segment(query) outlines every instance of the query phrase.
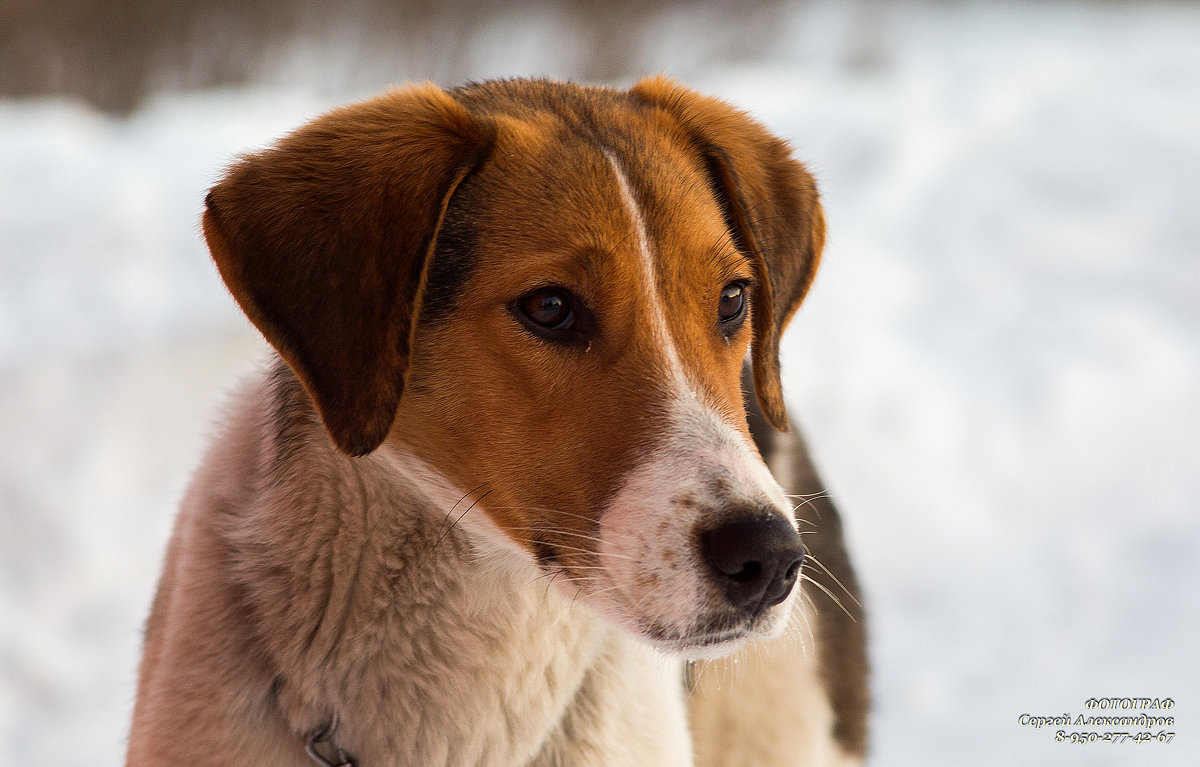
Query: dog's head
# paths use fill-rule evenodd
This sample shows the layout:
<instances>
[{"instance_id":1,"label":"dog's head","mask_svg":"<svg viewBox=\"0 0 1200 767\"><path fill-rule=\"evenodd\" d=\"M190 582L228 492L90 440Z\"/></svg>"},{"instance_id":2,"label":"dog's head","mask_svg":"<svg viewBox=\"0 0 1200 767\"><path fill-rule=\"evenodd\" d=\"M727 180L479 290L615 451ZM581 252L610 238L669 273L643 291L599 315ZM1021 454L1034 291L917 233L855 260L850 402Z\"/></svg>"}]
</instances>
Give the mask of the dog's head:
<instances>
[{"instance_id":1,"label":"dog's head","mask_svg":"<svg viewBox=\"0 0 1200 767\"><path fill-rule=\"evenodd\" d=\"M728 105L656 77L625 92L536 81L490 82L447 93L432 86L412 87L331 112L236 166L208 197L203 230L221 273L241 307L296 372L338 449L347 454L402 453L439 483L467 494L453 516L471 510L461 523L553 575L551 580L616 623L663 648L688 653L782 630L803 552L787 499L758 456L748 432L739 372L749 349L758 402L775 427L786 428L778 365L779 336L813 280L825 229L814 182L783 142Z\"/></svg>"}]
</instances>

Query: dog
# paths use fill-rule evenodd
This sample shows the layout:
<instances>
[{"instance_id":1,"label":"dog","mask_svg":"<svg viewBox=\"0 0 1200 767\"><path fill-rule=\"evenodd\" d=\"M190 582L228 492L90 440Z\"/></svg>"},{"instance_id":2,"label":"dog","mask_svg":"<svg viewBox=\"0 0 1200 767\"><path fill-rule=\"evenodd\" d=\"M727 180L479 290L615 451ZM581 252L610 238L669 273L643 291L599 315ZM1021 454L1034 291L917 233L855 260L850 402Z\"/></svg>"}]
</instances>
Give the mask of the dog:
<instances>
[{"instance_id":1,"label":"dog","mask_svg":"<svg viewBox=\"0 0 1200 767\"><path fill-rule=\"evenodd\" d=\"M814 180L782 141L734 107L657 76L624 91L539 80L492 81L449 90L415 85L332 111L233 167L206 197L202 232L232 297L278 353L263 375L241 390L183 501L148 622L127 756L128 765L825 765L862 763L868 703L864 619L837 516L784 409L778 361L779 338L812 282L824 242L824 219Z\"/></svg>"}]
</instances>

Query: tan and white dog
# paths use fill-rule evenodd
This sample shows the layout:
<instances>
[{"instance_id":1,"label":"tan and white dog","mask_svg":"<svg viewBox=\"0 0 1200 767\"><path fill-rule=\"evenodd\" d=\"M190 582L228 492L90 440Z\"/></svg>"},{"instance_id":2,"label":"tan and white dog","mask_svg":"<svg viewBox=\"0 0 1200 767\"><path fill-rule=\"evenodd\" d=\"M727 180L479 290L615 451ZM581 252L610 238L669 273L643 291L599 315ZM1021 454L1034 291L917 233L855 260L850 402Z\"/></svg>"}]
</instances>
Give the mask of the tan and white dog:
<instances>
[{"instance_id":1,"label":"tan and white dog","mask_svg":"<svg viewBox=\"0 0 1200 767\"><path fill-rule=\"evenodd\" d=\"M625 92L542 81L502 80L445 91L429 85L398 90L329 113L234 167L207 197L204 236L231 294L280 355L272 370L242 391L183 502L148 625L128 753L129 765L692 765L823 765L860 763L865 749L867 694L862 618L836 512L825 498L800 441L787 427L778 371L779 336L811 283L823 245L824 222L814 181L780 140L727 104L655 77Z\"/></svg>"}]
</instances>

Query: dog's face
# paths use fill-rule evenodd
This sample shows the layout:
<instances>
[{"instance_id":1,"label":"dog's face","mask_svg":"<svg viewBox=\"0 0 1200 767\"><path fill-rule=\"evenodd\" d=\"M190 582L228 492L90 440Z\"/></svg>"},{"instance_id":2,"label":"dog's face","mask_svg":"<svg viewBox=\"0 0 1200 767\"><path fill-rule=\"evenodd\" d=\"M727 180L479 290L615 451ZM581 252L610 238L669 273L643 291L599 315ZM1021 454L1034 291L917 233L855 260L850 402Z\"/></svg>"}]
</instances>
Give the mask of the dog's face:
<instances>
[{"instance_id":1,"label":"dog's face","mask_svg":"<svg viewBox=\"0 0 1200 767\"><path fill-rule=\"evenodd\" d=\"M763 464L748 434L740 381L742 362L752 348L760 403L778 425L784 423L777 378L777 336L807 288L819 254L823 226L811 179L762 128L726 106L660 80L641 83L631 94L542 83L484 84L450 95L428 89L397 93L328 117L239 167L210 197L204 226L216 260L236 297L305 383L336 443L347 453L365 453L382 443L420 463L442 485L461 489L460 507L445 510L450 520L541 568L555 584L624 628L666 649L688 653L782 630L803 553L786 498Z\"/></svg>"}]
</instances>

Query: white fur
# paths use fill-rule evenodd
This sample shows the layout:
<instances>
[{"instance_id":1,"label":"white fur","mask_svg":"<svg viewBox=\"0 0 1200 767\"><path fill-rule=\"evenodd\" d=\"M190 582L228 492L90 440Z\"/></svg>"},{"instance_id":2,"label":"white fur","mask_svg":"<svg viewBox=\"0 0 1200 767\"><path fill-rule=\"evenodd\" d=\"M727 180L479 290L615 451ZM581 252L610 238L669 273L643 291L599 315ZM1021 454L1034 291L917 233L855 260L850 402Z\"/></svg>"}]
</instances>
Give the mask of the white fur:
<instances>
[{"instance_id":1,"label":"white fur","mask_svg":"<svg viewBox=\"0 0 1200 767\"><path fill-rule=\"evenodd\" d=\"M658 276L644 218L633 194L632 189L614 153L605 149L605 155L614 172L622 200L630 217L636 234L642 272L641 283L648 292L643 304L649 313L650 326L665 358L667 371L678 388L694 397L694 388L689 385L679 354L667 323L658 289Z\"/></svg>"},{"instance_id":2,"label":"white fur","mask_svg":"<svg viewBox=\"0 0 1200 767\"><path fill-rule=\"evenodd\" d=\"M741 434L693 399L675 401L674 426L650 459L629 475L600 520L598 550L604 578L597 585L594 601L598 609L628 630L645 635L652 628L660 635L648 638L662 649L695 657L727 653L748 636L774 637L784 629L795 595L723 637L696 635L696 627L722 598L715 591L696 542L697 528L716 526L723 507L734 500L775 507L788 520L783 492ZM728 489L718 496L707 489L709 479L723 476Z\"/></svg>"},{"instance_id":3,"label":"white fur","mask_svg":"<svg viewBox=\"0 0 1200 767\"><path fill-rule=\"evenodd\" d=\"M376 453L429 504L425 508L438 510L434 522L439 525L439 535L453 531L466 534L465 539L477 554L491 565L528 579L533 579L541 575L529 553L499 528L485 511L485 492L480 489L465 491L436 469L403 447L388 441Z\"/></svg>"},{"instance_id":4,"label":"white fur","mask_svg":"<svg viewBox=\"0 0 1200 767\"><path fill-rule=\"evenodd\" d=\"M612 628L584 604L550 587L529 555L502 532L483 511L478 492L467 494L433 467L392 443L377 453L397 479L420 494L427 522L456 545L466 543L475 555L472 563L444 576L463 583L457 590L463 603L446 608L472 616L471 623L498 628L497 646L484 646L465 632L445 634L440 640L451 656L465 646L475 647L473 663L445 662L438 688L451 694L442 699L431 690L424 692L421 703L426 720L454 711L472 710L470 701L486 693L486 678L452 678L457 668L474 675L483 667L505 688L506 710L472 719L480 741L496 754L497 744L511 743L501 759L505 764L519 752L521 739L547 738L532 765L555 764L561 759L597 767L649 764L690 767L692 750L683 695L681 663ZM437 742L432 752L410 754L415 760L446 754L451 760L467 756L452 741ZM554 707L572 687L589 703L581 707L574 702L564 711ZM511 702L525 700L526 709L514 709ZM482 751L472 762L487 763ZM571 740L585 735L585 747Z\"/></svg>"}]
</instances>

